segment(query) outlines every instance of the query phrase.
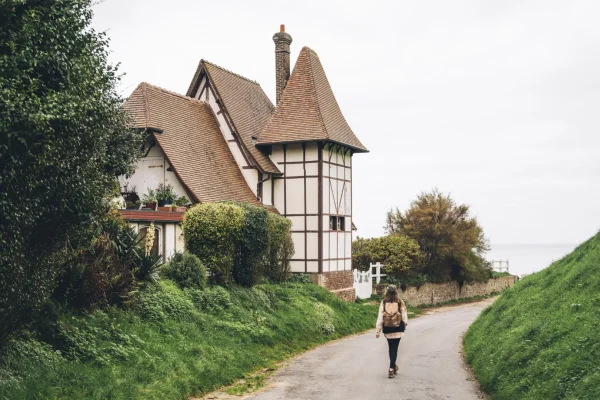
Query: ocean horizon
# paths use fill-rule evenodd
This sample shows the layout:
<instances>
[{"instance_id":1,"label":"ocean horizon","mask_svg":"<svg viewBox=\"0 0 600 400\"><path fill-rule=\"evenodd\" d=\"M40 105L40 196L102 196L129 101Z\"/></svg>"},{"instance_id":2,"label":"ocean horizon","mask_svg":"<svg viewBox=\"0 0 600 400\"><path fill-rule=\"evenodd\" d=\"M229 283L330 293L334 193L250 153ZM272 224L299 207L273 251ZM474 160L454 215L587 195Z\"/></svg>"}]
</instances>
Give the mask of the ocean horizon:
<instances>
[{"instance_id":1,"label":"ocean horizon","mask_svg":"<svg viewBox=\"0 0 600 400\"><path fill-rule=\"evenodd\" d=\"M579 244L573 244L561 243L559 244L491 244L491 250L485 254L485 258L489 261L500 260L509 261L509 273L520 276L524 274L529 274L540 271L546 268L556 261L573 251Z\"/></svg>"}]
</instances>

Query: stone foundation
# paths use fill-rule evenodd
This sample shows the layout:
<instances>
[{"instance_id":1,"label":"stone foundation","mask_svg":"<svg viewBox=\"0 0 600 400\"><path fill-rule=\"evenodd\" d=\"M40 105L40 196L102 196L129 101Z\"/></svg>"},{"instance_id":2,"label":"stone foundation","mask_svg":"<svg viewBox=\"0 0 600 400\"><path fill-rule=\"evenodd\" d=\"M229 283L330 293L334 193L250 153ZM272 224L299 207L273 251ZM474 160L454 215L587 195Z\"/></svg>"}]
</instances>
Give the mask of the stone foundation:
<instances>
[{"instance_id":1,"label":"stone foundation","mask_svg":"<svg viewBox=\"0 0 600 400\"><path fill-rule=\"evenodd\" d=\"M488 295L496 292L500 292L508 288L513 286L516 280L516 276L508 276L500 278L491 279L487 282L483 282L465 283L461 289L458 282L434 283L426 283L418 288L411 286L407 287L405 291L400 291L401 298L411 305L416 306L427 304L443 303L448 301ZM373 286L373 294L383 295L388 284L377 284Z\"/></svg>"},{"instance_id":2,"label":"stone foundation","mask_svg":"<svg viewBox=\"0 0 600 400\"><path fill-rule=\"evenodd\" d=\"M356 294L353 286L354 280L352 271L334 271L336 272L320 273L314 273L308 274L313 282L314 283L325 288L333 293L342 300L352 302L356 300Z\"/></svg>"}]
</instances>

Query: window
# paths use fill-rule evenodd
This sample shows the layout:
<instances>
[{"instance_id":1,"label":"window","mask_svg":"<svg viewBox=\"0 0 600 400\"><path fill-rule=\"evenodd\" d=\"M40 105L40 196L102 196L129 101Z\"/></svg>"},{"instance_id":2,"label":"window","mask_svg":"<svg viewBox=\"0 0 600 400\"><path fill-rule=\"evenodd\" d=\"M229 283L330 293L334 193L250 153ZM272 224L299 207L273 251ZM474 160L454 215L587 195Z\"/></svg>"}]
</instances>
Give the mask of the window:
<instances>
[{"instance_id":1,"label":"window","mask_svg":"<svg viewBox=\"0 0 600 400\"><path fill-rule=\"evenodd\" d=\"M345 217L341 216L330 216L330 230L333 231L345 231Z\"/></svg>"},{"instance_id":2,"label":"window","mask_svg":"<svg viewBox=\"0 0 600 400\"><path fill-rule=\"evenodd\" d=\"M338 230L343 231L345 231L345 217L341 216L339 217L338 218Z\"/></svg>"}]
</instances>

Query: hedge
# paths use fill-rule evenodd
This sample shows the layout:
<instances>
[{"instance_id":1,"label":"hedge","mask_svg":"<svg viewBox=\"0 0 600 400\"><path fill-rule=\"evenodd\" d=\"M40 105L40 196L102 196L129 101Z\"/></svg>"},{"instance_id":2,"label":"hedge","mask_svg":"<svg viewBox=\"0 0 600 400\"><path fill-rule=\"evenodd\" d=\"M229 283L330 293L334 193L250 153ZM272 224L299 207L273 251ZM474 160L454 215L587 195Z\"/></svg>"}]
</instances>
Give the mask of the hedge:
<instances>
[{"instance_id":1,"label":"hedge","mask_svg":"<svg viewBox=\"0 0 600 400\"><path fill-rule=\"evenodd\" d=\"M291 238L291 222L284 217L270 213L263 207L242 203L220 202L218 203L204 203L194 206L184 215L183 230L186 249L200 259L210 273L210 277L213 283L222 284L236 283L240 285L249 287L264 279L282 283L290 277L289 261L293 255L293 244Z\"/></svg>"}]
</instances>

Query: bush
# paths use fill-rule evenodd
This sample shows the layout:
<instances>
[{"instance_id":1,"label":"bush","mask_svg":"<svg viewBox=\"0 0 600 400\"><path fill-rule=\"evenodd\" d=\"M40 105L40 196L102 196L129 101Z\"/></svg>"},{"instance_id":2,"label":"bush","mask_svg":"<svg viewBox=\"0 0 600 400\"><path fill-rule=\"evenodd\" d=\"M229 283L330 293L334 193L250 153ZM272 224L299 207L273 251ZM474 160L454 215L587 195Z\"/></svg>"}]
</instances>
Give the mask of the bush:
<instances>
[{"instance_id":1,"label":"bush","mask_svg":"<svg viewBox=\"0 0 600 400\"><path fill-rule=\"evenodd\" d=\"M229 292L221 286L215 286L213 287L209 287L202 291L198 290L190 290L186 291L190 296L198 309L209 313L218 313L228 309L233 306L233 303Z\"/></svg>"},{"instance_id":2,"label":"bush","mask_svg":"<svg viewBox=\"0 0 600 400\"><path fill-rule=\"evenodd\" d=\"M227 284L232 282L233 267L235 262L244 221L244 212L238 205L225 203L201 203L192 207L184 214L183 229L186 249L200 259L211 273L211 280L220 284Z\"/></svg>"},{"instance_id":3,"label":"bush","mask_svg":"<svg viewBox=\"0 0 600 400\"><path fill-rule=\"evenodd\" d=\"M213 283L222 284L236 283L242 286L249 287L259 282L263 277L275 282L284 282L290 277L289 261L293 255L294 249L291 237L291 222L285 218L268 212L264 207L243 203L204 203L193 207L184 216L183 228L187 251L197 255L210 272Z\"/></svg>"},{"instance_id":4,"label":"bush","mask_svg":"<svg viewBox=\"0 0 600 400\"><path fill-rule=\"evenodd\" d=\"M368 270L370 263L374 263L379 262L385 265L383 270L390 278L397 279L407 279L415 277L419 275L421 271L423 256L416 241L405 236L384 236L384 237L365 239L359 238L353 242L352 251L353 267L362 270Z\"/></svg>"},{"instance_id":5,"label":"bush","mask_svg":"<svg viewBox=\"0 0 600 400\"><path fill-rule=\"evenodd\" d=\"M294 246L291 235L291 221L284 217L273 213L269 213L267 223L267 245L268 249L264 258L264 263L263 270L264 276L272 282L281 283L290 279L290 265L289 260L294 256Z\"/></svg>"},{"instance_id":6,"label":"bush","mask_svg":"<svg viewBox=\"0 0 600 400\"><path fill-rule=\"evenodd\" d=\"M162 268L162 275L174 281L182 288L191 288L202 289L205 287L207 278L206 275L206 269L198 258L194 255L188 252L174 254L168 263Z\"/></svg>"},{"instance_id":7,"label":"bush","mask_svg":"<svg viewBox=\"0 0 600 400\"><path fill-rule=\"evenodd\" d=\"M122 303L139 282L155 281L157 271L162 265L162 259L159 255L145 252L135 232L115 209L107 214L96 228L95 237L88 248L80 251L71 260L58 280L57 288L54 292L54 298L75 308L91 309L95 306L102 306Z\"/></svg>"},{"instance_id":8,"label":"bush","mask_svg":"<svg viewBox=\"0 0 600 400\"><path fill-rule=\"evenodd\" d=\"M237 254L233 269L233 277L235 282L241 286L250 287L259 281L262 276L262 270L264 255L266 252L268 244L268 212L265 208L245 203L236 203L244 211L244 217Z\"/></svg>"},{"instance_id":9,"label":"bush","mask_svg":"<svg viewBox=\"0 0 600 400\"><path fill-rule=\"evenodd\" d=\"M165 279L156 284L149 284L136 294L135 298L131 302L131 308L135 310L143 319L156 322L161 322L171 318L179 320L191 320L196 313L195 307L191 296L184 296L174 283Z\"/></svg>"}]
</instances>

